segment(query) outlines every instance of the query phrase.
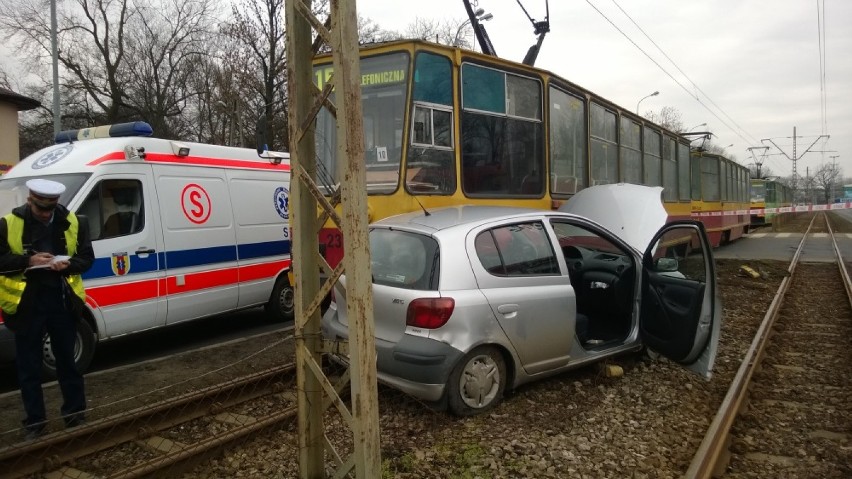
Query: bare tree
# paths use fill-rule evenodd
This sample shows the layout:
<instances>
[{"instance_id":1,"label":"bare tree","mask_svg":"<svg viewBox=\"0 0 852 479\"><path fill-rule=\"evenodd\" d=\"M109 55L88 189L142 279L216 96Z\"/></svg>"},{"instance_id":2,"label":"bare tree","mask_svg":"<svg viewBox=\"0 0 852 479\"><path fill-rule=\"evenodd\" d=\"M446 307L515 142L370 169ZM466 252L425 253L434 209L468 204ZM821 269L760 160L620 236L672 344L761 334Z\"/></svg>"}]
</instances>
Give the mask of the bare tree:
<instances>
[{"instance_id":1,"label":"bare tree","mask_svg":"<svg viewBox=\"0 0 852 479\"><path fill-rule=\"evenodd\" d=\"M751 178L766 178L775 176L774 172L770 168L764 164L749 163L748 167Z\"/></svg>"},{"instance_id":2,"label":"bare tree","mask_svg":"<svg viewBox=\"0 0 852 479\"><path fill-rule=\"evenodd\" d=\"M406 27L402 36L406 38L416 38L442 44L462 47L465 48L471 48L471 44L467 41L473 31L468 20L433 20L416 17L413 22Z\"/></svg>"},{"instance_id":3,"label":"bare tree","mask_svg":"<svg viewBox=\"0 0 852 479\"><path fill-rule=\"evenodd\" d=\"M842 170L836 164L830 163L823 163L818 167L813 176L813 180L814 188L822 191L824 203L830 203L833 199L835 195L835 190L842 178Z\"/></svg>"},{"instance_id":4,"label":"bare tree","mask_svg":"<svg viewBox=\"0 0 852 479\"><path fill-rule=\"evenodd\" d=\"M186 129L184 122L168 120L179 117L193 92L188 88L188 80L194 73L190 66L209 53L214 0L157 0L136 4L129 0L73 0L57 5L57 40L61 73L61 93L63 108L63 123L105 124L142 119L153 123L159 136L172 137L183 134ZM0 28L32 61L48 65L51 51L49 18L41 0L0 0ZM48 83L46 70L42 68L43 82Z\"/></svg>"},{"instance_id":5,"label":"bare tree","mask_svg":"<svg viewBox=\"0 0 852 479\"><path fill-rule=\"evenodd\" d=\"M649 120L669 130L677 133L681 133L685 131L682 119L682 115L680 111L673 107L663 106L658 113L650 110L645 113L644 117Z\"/></svg>"},{"instance_id":6,"label":"bare tree","mask_svg":"<svg viewBox=\"0 0 852 479\"><path fill-rule=\"evenodd\" d=\"M284 0L240 0L232 6L232 21L223 25L222 30L229 40L228 50L223 59L223 68L234 81L222 83L218 101L227 104L242 138L246 125L253 126L261 118L259 125L270 149L287 149L289 140L287 130L287 104ZM313 0L310 7L318 18L328 18L328 0Z\"/></svg>"},{"instance_id":7,"label":"bare tree","mask_svg":"<svg viewBox=\"0 0 852 479\"><path fill-rule=\"evenodd\" d=\"M128 74L124 77L123 89L126 95L124 105L133 117L147 120L160 137L173 138L187 137L194 129L191 125L195 119L186 117L183 113L190 103L190 99L199 95L196 83L192 81L215 45L215 35L210 31L216 14L213 0L162 0L159 4L140 6L136 9L137 15L130 20L125 40L129 58L133 58L133 63L127 65Z\"/></svg>"}]
</instances>

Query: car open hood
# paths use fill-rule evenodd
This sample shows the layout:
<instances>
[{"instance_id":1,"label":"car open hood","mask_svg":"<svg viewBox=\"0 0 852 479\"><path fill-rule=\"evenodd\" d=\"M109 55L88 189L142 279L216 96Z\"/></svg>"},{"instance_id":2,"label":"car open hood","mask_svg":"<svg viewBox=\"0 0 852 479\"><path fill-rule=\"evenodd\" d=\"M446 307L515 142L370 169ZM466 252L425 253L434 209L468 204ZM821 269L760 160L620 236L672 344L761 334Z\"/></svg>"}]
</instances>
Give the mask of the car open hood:
<instances>
[{"instance_id":1,"label":"car open hood","mask_svg":"<svg viewBox=\"0 0 852 479\"><path fill-rule=\"evenodd\" d=\"M558 211L567 212L588 218L598 223L617 235L640 252L644 252L655 234L666 224L668 215L663 205L661 195L663 188L621 183L595 186L583 189L561 206Z\"/></svg>"}]
</instances>

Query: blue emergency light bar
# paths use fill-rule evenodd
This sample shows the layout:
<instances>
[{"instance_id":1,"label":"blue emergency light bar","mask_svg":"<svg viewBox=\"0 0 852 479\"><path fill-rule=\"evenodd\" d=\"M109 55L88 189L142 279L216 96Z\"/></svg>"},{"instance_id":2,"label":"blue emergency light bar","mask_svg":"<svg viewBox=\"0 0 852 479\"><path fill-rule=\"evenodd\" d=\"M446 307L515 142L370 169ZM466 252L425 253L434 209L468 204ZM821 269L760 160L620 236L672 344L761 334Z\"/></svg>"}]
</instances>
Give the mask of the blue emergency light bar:
<instances>
[{"instance_id":1,"label":"blue emergency light bar","mask_svg":"<svg viewBox=\"0 0 852 479\"><path fill-rule=\"evenodd\" d=\"M72 130L61 131L55 137L55 143L64 143L99 138L139 136L150 137L153 133L153 129L148 123L141 121L132 122Z\"/></svg>"}]
</instances>

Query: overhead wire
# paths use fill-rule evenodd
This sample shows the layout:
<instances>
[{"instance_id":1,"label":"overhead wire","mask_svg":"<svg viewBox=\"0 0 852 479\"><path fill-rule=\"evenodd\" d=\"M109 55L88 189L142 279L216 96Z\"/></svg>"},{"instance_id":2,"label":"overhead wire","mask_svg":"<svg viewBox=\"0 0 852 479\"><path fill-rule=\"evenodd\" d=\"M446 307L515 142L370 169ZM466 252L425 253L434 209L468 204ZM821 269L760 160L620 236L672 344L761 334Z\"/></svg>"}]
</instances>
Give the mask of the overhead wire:
<instances>
[{"instance_id":1,"label":"overhead wire","mask_svg":"<svg viewBox=\"0 0 852 479\"><path fill-rule=\"evenodd\" d=\"M826 63L825 54L826 50L825 37L825 1L816 0L817 10L818 42L819 46L820 82L821 132L821 134L826 135L828 131L827 116L827 102L826 79Z\"/></svg>"},{"instance_id":2,"label":"overhead wire","mask_svg":"<svg viewBox=\"0 0 852 479\"><path fill-rule=\"evenodd\" d=\"M732 127L726 120L721 117L703 101L699 96L691 91L646 51L593 3L589 0L585 1L614 28L632 44L667 76L679 86L691 97L732 132L747 144L758 144L754 136L750 134L732 120L736 127ZM711 98L698 87L665 53L618 4L616 0L612 0L618 7L633 23L663 54L693 86L727 117L730 118L726 113L713 102ZM743 136L744 134L751 137L751 141Z\"/></svg>"},{"instance_id":3,"label":"overhead wire","mask_svg":"<svg viewBox=\"0 0 852 479\"><path fill-rule=\"evenodd\" d=\"M759 143L756 138L743 128L717 104L713 101L711 97L700 88L679 66L645 31L620 5L616 0L611 0L615 5L654 46L696 90L702 94L712 105L728 119L743 133L752 138L754 144Z\"/></svg>"}]
</instances>

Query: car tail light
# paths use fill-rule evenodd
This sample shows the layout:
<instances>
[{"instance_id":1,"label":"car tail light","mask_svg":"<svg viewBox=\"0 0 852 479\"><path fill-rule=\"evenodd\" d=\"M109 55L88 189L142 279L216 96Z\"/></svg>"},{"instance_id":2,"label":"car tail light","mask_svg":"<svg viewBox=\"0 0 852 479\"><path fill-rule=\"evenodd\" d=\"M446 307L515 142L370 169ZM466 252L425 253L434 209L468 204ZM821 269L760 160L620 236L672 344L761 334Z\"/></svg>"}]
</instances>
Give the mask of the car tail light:
<instances>
[{"instance_id":1,"label":"car tail light","mask_svg":"<svg viewBox=\"0 0 852 479\"><path fill-rule=\"evenodd\" d=\"M427 329L435 329L439 328L445 324L453 313L454 307L454 298L421 298L410 301L407 311L406 325Z\"/></svg>"}]
</instances>

